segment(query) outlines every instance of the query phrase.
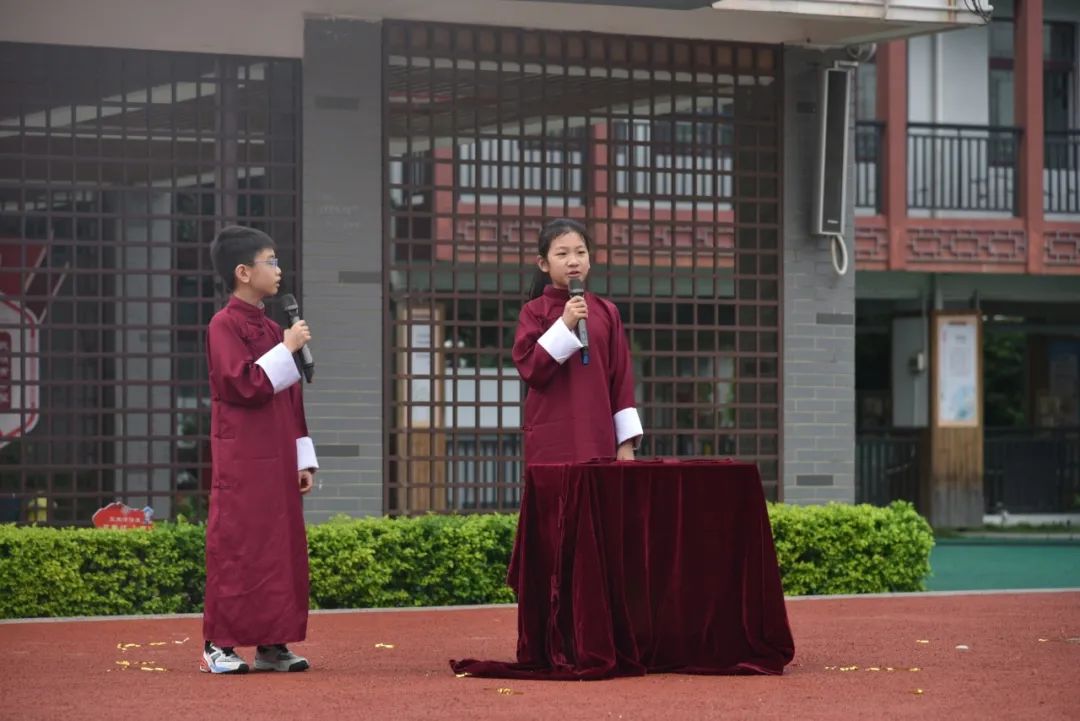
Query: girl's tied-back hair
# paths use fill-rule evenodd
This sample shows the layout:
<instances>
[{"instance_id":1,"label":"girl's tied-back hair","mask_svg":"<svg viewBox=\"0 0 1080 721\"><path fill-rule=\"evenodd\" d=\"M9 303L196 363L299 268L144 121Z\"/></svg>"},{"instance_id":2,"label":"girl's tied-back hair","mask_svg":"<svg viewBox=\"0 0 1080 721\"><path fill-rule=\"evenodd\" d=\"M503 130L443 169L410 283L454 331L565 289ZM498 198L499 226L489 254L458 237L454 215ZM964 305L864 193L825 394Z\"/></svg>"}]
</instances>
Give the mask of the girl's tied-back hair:
<instances>
[{"instance_id":1,"label":"girl's tied-back hair","mask_svg":"<svg viewBox=\"0 0 1080 721\"><path fill-rule=\"evenodd\" d=\"M558 218L550 221L542 227L539 235L538 256L546 258L553 240L569 233L577 233L582 237L591 256L593 250L591 238L583 223L575 220L566 218ZM530 301L543 294L544 287L551 282L549 274L537 268L535 272L529 296Z\"/></svg>"}]
</instances>

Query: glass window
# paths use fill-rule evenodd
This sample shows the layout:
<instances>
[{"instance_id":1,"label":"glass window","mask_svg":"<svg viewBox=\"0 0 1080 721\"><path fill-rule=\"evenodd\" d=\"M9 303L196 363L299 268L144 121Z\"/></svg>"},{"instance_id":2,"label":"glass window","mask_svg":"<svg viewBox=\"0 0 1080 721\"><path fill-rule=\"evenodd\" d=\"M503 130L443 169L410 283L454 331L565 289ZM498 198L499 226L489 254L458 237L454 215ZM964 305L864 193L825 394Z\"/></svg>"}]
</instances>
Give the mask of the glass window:
<instances>
[{"instance_id":1,"label":"glass window","mask_svg":"<svg viewBox=\"0 0 1080 721\"><path fill-rule=\"evenodd\" d=\"M1052 22L1044 25L1043 41L1044 69L1044 127L1047 132L1060 132L1077 127L1076 94L1076 24ZM991 126L1012 126L1015 120L1014 44L1014 23L1010 20L995 20L990 25L989 113Z\"/></svg>"},{"instance_id":2,"label":"glass window","mask_svg":"<svg viewBox=\"0 0 1080 721\"><path fill-rule=\"evenodd\" d=\"M856 72L856 120L877 120L877 68L874 62L867 63L860 63Z\"/></svg>"},{"instance_id":3,"label":"glass window","mask_svg":"<svg viewBox=\"0 0 1080 721\"><path fill-rule=\"evenodd\" d=\"M994 19L989 26L989 53L991 58L1010 59L1014 58L1014 24L1012 20L1006 19Z\"/></svg>"},{"instance_id":4,"label":"glass window","mask_svg":"<svg viewBox=\"0 0 1080 721\"><path fill-rule=\"evenodd\" d=\"M989 117L990 125L998 127L1006 127L1014 125L1014 75L1012 70L991 69L989 77L990 111Z\"/></svg>"},{"instance_id":5,"label":"glass window","mask_svg":"<svg viewBox=\"0 0 1080 721\"><path fill-rule=\"evenodd\" d=\"M1076 24L1055 22L1044 25L1044 56L1046 60L1068 63L1074 62L1076 58Z\"/></svg>"}]
</instances>

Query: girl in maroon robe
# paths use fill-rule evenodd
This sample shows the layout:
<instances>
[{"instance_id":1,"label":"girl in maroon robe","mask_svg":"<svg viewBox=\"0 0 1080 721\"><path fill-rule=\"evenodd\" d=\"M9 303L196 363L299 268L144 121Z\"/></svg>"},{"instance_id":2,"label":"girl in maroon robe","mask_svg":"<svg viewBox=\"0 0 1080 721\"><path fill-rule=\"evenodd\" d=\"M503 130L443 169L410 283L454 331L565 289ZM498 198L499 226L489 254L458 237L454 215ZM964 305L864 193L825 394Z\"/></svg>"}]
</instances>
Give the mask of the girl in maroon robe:
<instances>
[{"instance_id":1,"label":"girl in maroon robe","mask_svg":"<svg viewBox=\"0 0 1080 721\"><path fill-rule=\"evenodd\" d=\"M513 360L527 388L523 422L525 464L552 463L581 463L597 458L632 460L643 430L635 405L633 374L628 344L618 311L612 302L587 292L572 298L569 285L586 282L590 267L591 241L583 225L573 220L561 219L545 224L540 233L537 273L529 301L521 310L512 353ZM520 599L524 593L523 544L526 513L521 514L506 579ZM580 319L586 319L589 343L587 364L582 341L576 333ZM519 649L525 629L519 614Z\"/></svg>"},{"instance_id":2,"label":"girl in maroon robe","mask_svg":"<svg viewBox=\"0 0 1080 721\"><path fill-rule=\"evenodd\" d=\"M590 269L591 241L582 223L561 218L545 225L540 234L537 277L530 300L521 310L512 353L514 362L528 388L524 412L524 452L526 466L536 463L575 463L597 458L634 459L634 449L644 432L635 406L633 373L627 340L617 308L609 301L589 293L571 299L569 289L571 282L585 283ZM583 344L575 332L581 319L586 319L589 343L587 362L582 350Z\"/></svg>"},{"instance_id":3,"label":"girl in maroon robe","mask_svg":"<svg viewBox=\"0 0 1080 721\"><path fill-rule=\"evenodd\" d=\"M205 638L202 670L214 673L246 673L250 666L234 651L236 646L256 646L255 670L302 671L309 667L307 660L290 651L285 644L304 640L308 614L308 558L301 496L311 489L318 464L306 424L294 354L310 340L310 332L302 320L285 331L266 316L262 300L277 293L281 277L273 241L259 230L235 226L221 230L210 249L215 269L232 293L228 304L211 319L207 336L207 353L211 392L212 483L206 539L206 587L203 625Z\"/></svg>"}]
</instances>

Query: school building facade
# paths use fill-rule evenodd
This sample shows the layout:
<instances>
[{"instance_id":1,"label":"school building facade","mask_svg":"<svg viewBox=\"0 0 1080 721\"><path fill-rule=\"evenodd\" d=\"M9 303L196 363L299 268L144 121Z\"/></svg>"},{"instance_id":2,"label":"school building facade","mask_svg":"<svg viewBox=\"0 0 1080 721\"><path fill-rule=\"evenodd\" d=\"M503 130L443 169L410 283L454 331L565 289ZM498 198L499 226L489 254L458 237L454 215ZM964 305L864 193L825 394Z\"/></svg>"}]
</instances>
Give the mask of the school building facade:
<instances>
[{"instance_id":1,"label":"school building facade","mask_svg":"<svg viewBox=\"0 0 1080 721\"><path fill-rule=\"evenodd\" d=\"M860 66L857 114L856 432L858 499L879 503L895 497L927 502L927 481L934 465L950 465L953 473L970 477L970 508L993 516L1042 514L1042 519L1080 513L1080 238L1080 4L1059 0L1032 3L998 0L989 25L882 45L873 60ZM978 317L981 337L977 426L934 431L935 313ZM964 447L961 458L947 456Z\"/></svg>"},{"instance_id":2,"label":"school building facade","mask_svg":"<svg viewBox=\"0 0 1080 721\"><path fill-rule=\"evenodd\" d=\"M275 237L290 285L315 335L316 376L305 392L309 426L320 456L319 488L305 501L309 522L345 515L517 509L521 480L520 385L508 352L533 265L537 231L546 218L568 216L586 221L596 242L591 289L616 301L631 339L647 455L735 456L758 462L767 495L794 503L863 498L871 476L894 478L911 458L900 451L856 472L882 425L860 427L875 394L895 412L905 378L863 391L856 359L864 335L875 353L884 328L893 357L918 334L898 321L950 308L973 294L992 315L998 287L1048 309L1076 296L1080 270L1080 216L1075 215L1076 135L1066 132L1064 163L1045 169L1028 88L1016 82L1016 114L970 139L945 125L966 125L935 106L925 129L919 73L937 73L932 98L950 98L953 77L939 49L932 71L917 48L991 33L981 17L946 0L781 2L656 0L561 3L519 0L420 2L199 0L176 7L122 0L103 10L59 0L13 9L0 33L0 336L6 347L0 488L6 518L80 524L111 499L153 507L158 518L203 513L209 466L209 400L201 335L219 303L207 250L216 229L229 222L256 225ZM835 273L828 240L811 235L811 203L817 186L822 69L861 57L849 154L848 241L855 272ZM1032 58L1041 56L1042 2L1023 2L1014 31L1014 77L1036 77ZM925 136L941 146L984 147L980 156L921 161ZM1012 209L963 206L975 196ZM920 426L890 418L894 436ZM872 119L862 112L874 78ZM959 181L946 171L976 167Z\"/></svg>"}]
</instances>

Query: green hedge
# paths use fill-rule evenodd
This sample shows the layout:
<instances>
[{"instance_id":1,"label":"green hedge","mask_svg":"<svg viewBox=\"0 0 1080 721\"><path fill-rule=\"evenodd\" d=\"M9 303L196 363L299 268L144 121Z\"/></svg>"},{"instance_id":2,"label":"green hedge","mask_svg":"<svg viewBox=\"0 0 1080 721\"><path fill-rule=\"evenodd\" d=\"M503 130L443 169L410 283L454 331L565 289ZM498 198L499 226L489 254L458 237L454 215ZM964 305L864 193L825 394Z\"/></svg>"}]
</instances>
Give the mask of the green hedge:
<instances>
[{"instance_id":1,"label":"green hedge","mask_svg":"<svg viewBox=\"0 0 1080 721\"><path fill-rule=\"evenodd\" d=\"M341 519L308 528L312 608L348 608L453 605L514 602L514 594L504 583L517 522L517 515L493 514L466 516L426 516L413 519L368 518L359 520Z\"/></svg>"},{"instance_id":2,"label":"green hedge","mask_svg":"<svg viewBox=\"0 0 1080 721\"><path fill-rule=\"evenodd\" d=\"M161 525L150 532L68 528L22 527L3 525L0 529L0 618L20 617L172 613L201 610L204 581L204 528L192 525Z\"/></svg>"},{"instance_id":3,"label":"green hedge","mask_svg":"<svg viewBox=\"0 0 1080 721\"><path fill-rule=\"evenodd\" d=\"M160 524L151 532L0 526L0 614L1 618L194 612L201 611L204 580L204 527L197 525ZM311 569L311 604L316 608L391 607L513 602L513 594L503 583L516 524L516 515L430 516L413 519L340 519L308 528ZM769 508L785 591L790 595L922 590L929 571L929 553L933 543L930 527L908 504L896 503L887 508L839 505L798 507L775 504Z\"/></svg>"},{"instance_id":4,"label":"green hedge","mask_svg":"<svg viewBox=\"0 0 1080 721\"><path fill-rule=\"evenodd\" d=\"M770 516L785 593L792 595L845 594L920 591L926 590L925 581L931 571L929 558L934 542L932 529L926 520L918 514L910 503L895 500L888 508L865 505L830 504L823 506L794 506L777 504L770 506Z\"/></svg>"}]
</instances>

